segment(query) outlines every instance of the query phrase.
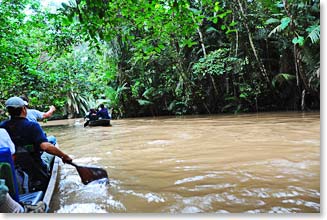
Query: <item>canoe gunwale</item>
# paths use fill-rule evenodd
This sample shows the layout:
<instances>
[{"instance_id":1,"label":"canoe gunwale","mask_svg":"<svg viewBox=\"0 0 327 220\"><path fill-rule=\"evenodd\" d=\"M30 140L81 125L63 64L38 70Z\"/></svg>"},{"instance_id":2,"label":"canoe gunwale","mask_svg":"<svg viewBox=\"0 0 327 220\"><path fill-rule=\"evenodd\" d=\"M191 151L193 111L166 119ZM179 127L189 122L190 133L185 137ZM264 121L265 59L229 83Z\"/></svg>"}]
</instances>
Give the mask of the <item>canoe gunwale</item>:
<instances>
[{"instance_id":1,"label":"canoe gunwale","mask_svg":"<svg viewBox=\"0 0 327 220\"><path fill-rule=\"evenodd\" d=\"M42 201L46 203L49 208L50 204L55 188L58 174L59 169L59 165L60 161L59 157L55 157L53 163L52 167L51 176L46 190L43 198Z\"/></svg>"}]
</instances>

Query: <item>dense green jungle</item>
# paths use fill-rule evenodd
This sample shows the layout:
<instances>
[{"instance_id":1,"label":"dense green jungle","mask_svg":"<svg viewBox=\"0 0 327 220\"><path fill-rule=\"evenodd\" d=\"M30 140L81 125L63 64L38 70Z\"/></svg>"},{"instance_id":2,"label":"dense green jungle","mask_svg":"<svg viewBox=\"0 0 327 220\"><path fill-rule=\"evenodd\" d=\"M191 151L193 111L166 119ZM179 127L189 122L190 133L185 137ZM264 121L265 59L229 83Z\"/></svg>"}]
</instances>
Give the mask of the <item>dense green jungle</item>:
<instances>
[{"instance_id":1,"label":"dense green jungle","mask_svg":"<svg viewBox=\"0 0 327 220\"><path fill-rule=\"evenodd\" d=\"M4 104L6 99L12 96L27 95L30 100L30 106L45 111L51 104L57 108L53 119L81 117L90 109L102 103L111 109L114 118L173 115L211 114L273 111L312 111L320 109L320 2L313 0L142 0L43 0L0 0L0 120L7 117Z\"/></svg>"}]
</instances>

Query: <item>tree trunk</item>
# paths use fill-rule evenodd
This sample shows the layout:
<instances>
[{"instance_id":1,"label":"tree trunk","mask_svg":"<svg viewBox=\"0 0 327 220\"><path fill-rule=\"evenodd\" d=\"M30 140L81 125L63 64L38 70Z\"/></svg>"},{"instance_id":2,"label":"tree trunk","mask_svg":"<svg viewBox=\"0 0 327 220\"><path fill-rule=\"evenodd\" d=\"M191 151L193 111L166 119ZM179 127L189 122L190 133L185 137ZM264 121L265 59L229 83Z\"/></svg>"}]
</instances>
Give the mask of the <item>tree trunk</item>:
<instances>
[{"instance_id":1,"label":"tree trunk","mask_svg":"<svg viewBox=\"0 0 327 220\"><path fill-rule=\"evenodd\" d=\"M297 85L299 93L300 95L301 93L301 109L304 110L305 106L305 92L309 90L306 78L304 74L303 73L303 69L301 59L301 53L296 43L293 47L294 58L294 62L296 74ZM295 22L292 14L289 10L288 0L283 0L284 8L288 17L291 19L290 27L293 34L293 38L297 37L296 32ZM304 88L303 90L300 88Z\"/></svg>"},{"instance_id":2,"label":"tree trunk","mask_svg":"<svg viewBox=\"0 0 327 220\"><path fill-rule=\"evenodd\" d=\"M200 28L202 24L201 23L196 25L199 27L197 27L197 31L199 36L199 41L203 52L203 56L205 59L207 55L205 46L202 32ZM218 90L216 87L216 84L214 79L212 75L210 74L209 74L212 84L213 85L216 96L218 96L219 95ZM193 16L192 18L194 22L196 22Z\"/></svg>"},{"instance_id":3,"label":"tree trunk","mask_svg":"<svg viewBox=\"0 0 327 220\"><path fill-rule=\"evenodd\" d=\"M204 58L206 58L207 55L203 39L203 35L200 29L200 27L197 28L198 35L199 33L200 42L203 53Z\"/></svg>"},{"instance_id":4,"label":"tree trunk","mask_svg":"<svg viewBox=\"0 0 327 220\"><path fill-rule=\"evenodd\" d=\"M264 79L267 81L268 85L270 85L270 80L267 73L266 69L264 65L259 57L259 56L255 47L253 40L252 34L248 25L247 20L247 15L243 8L242 4L240 0L237 0L237 4L238 3L242 18L243 18L243 23L247 31L248 36L250 45L256 60L259 66L260 71Z\"/></svg>"},{"instance_id":5,"label":"tree trunk","mask_svg":"<svg viewBox=\"0 0 327 220\"><path fill-rule=\"evenodd\" d=\"M306 92L305 88L302 92L301 101L301 110L304 111L305 109L305 94Z\"/></svg>"}]
</instances>

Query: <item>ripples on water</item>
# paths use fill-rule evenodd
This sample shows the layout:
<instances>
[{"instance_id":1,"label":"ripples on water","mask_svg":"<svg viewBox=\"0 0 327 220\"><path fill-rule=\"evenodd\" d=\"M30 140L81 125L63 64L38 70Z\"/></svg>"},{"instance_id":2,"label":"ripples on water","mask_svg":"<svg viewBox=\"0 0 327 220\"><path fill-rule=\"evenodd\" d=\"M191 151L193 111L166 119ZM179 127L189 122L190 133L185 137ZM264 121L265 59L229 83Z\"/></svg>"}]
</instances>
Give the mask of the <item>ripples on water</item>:
<instances>
[{"instance_id":1,"label":"ripples on water","mask_svg":"<svg viewBox=\"0 0 327 220\"><path fill-rule=\"evenodd\" d=\"M110 179L110 184L96 182L85 186L81 182L75 168L69 165L61 165L59 185L53 200L52 211L60 213L105 213L109 212L156 213L267 213L320 212L320 113L303 114L299 113L275 113L255 115L190 117L176 118L147 118L116 120L112 121L112 127L101 127L83 128L83 120L64 121L69 125L46 127L47 132L56 135L62 149L74 158L74 162L83 165L96 165L106 169Z\"/></svg>"}]
</instances>

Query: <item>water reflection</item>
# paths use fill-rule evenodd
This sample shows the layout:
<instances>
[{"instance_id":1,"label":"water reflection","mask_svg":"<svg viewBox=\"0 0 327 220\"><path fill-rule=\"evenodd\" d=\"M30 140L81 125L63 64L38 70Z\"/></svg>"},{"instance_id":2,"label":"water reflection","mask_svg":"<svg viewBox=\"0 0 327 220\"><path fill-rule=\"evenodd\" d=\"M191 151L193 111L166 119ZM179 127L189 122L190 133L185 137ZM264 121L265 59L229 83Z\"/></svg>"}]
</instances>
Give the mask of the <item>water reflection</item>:
<instances>
[{"instance_id":1,"label":"water reflection","mask_svg":"<svg viewBox=\"0 0 327 220\"><path fill-rule=\"evenodd\" d=\"M112 127L101 127L83 128L83 120L69 120L62 122L48 122L52 126L45 127L47 132L57 136L61 148L72 156L77 164L99 166L107 170L110 180L109 185L100 182L87 185L83 185L74 167L62 164L60 172L60 180L53 202L52 211L62 213L140 212L145 213L279 213L306 212L320 212L320 113L267 113L263 114L228 115L220 116L142 118L118 120L112 121ZM56 124L66 123L63 127Z\"/></svg>"}]
</instances>

